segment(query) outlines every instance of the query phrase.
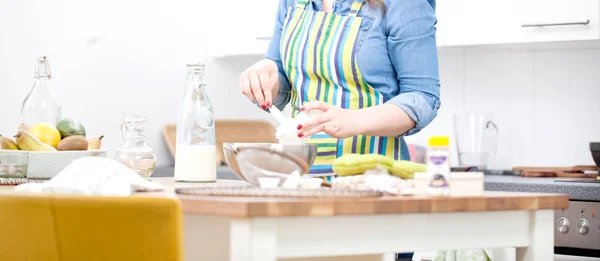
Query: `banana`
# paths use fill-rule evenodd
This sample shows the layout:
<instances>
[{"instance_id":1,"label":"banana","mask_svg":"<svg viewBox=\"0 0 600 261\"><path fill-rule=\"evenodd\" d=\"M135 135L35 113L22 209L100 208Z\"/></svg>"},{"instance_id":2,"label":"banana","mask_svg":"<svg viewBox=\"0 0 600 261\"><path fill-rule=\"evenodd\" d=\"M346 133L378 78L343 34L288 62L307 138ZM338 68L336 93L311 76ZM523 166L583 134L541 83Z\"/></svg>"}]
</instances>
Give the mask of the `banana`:
<instances>
[{"instance_id":1,"label":"banana","mask_svg":"<svg viewBox=\"0 0 600 261\"><path fill-rule=\"evenodd\" d=\"M21 150L28 151L55 151L57 150L53 147L40 141L40 140L27 131L23 130L19 130L19 131L15 136L17 145L18 145Z\"/></svg>"},{"instance_id":2,"label":"banana","mask_svg":"<svg viewBox=\"0 0 600 261\"><path fill-rule=\"evenodd\" d=\"M88 144L89 142L88 149L89 150L99 150L101 147L101 141L104 136L104 135L101 136L92 138L88 138Z\"/></svg>"},{"instance_id":3,"label":"banana","mask_svg":"<svg viewBox=\"0 0 600 261\"><path fill-rule=\"evenodd\" d=\"M0 148L3 150L19 150L19 148L17 144L13 139L0 135Z\"/></svg>"}]
</instances>

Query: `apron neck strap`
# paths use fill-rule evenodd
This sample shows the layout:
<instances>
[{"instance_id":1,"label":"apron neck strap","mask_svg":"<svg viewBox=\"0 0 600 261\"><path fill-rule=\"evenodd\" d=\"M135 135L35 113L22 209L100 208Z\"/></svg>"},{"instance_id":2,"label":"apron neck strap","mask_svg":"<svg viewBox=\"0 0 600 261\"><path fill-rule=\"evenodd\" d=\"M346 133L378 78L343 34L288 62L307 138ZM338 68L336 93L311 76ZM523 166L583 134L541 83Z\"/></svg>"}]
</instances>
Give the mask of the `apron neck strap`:
<instances>
[{"instance_id":1,"label":"apron neck strap","mask_svg":"<svg viewBox=\"0 0 600 261\"><path fill-rule=\"evenodd\" d=\"M364 0L354 0L351 6L351 9L349 13L349 16L356 17L363 4Z\"/></svg>"},{"instance_id":2,"label":"apron neck strap","mask_svg":"<svg viewBox=\"0 0 600 261\"><path fill-rule=\"evenodd\" d=\"M351 16L356 17L363 4L364 0L354 0L351 6L351 11L350 9L349 16ZM311 0L298 0L296 4L295 8L300 9L305 9L306 5L307 6L310 1Z\"/></svg>"},{"instance_id":3,"label":"apron neck strap","mask_svg":"<svg viewBox=\"0 0 600 261\"><path fill-rule=\"evenodd\" d=\"M308 4L311 1L309 0L298 0L295 7L297 9L305 9L305 8Z\"/></svg>"}]
</instances>

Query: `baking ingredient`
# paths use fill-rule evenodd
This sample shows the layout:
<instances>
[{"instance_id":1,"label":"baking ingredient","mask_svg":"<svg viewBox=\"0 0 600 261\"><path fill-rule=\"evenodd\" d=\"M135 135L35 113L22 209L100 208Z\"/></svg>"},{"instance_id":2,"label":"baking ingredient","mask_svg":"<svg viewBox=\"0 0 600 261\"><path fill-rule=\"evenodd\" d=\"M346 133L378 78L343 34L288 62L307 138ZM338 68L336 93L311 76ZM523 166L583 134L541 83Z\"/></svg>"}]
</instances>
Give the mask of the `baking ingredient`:
<instances>
[{"instance_id":1,"label":"baking ingredient","mask_svg":"<svg viewBox=\"0 0 600 261\"><path fill-rule=\"evenodd\" d=\"M341 176L360 175L364 173L368 170L378 168L376 167L380 165L387 169L391 169L393 164L394 164L394 160L379 154L345 154L335 160L332 166L333 171L338 175Z\"/></svg>"},{"instance_id":2,"label":"baking ingredient","mask_svg":"<svg viewBox=\"0 0 600 261\"><path fill-rule=\"evenodd\" d=\"M61 120L56 126L57 131L58 130L60 134L62 139L72 136L81 136L86 137L86 131L84 125L80 122L79 122L69 118Z\"/></svg>"},{"instance_id":3,"label":"baking ingredient","mask_svg":"<svg viewBox=\"0 0 600 261\"><path fill-rule=\"evenodd\" d=\"M176 139L176 154L174 179L177 181L190 182L216 182L216 154L215 118L212 104L206 92L207 85L205 83L205 64L187 64L187 80L185 93L180 104L176 128L177 132Z\"/></svg>"},{"instance_id":4,"label":"baking ingredient","mask_svg":"<svg viewBox=\"0 0 600 261\"><path fill-rule=\"evenodd\" d=\"M42 142L36 137L32 134L28 132L23 130L19 130L15 136L16 142L21 150L26 151L56 151L56 149L52 146Z\"/></svg>"},{"instance_id":5,"label":"baking ingredient","mask_svg":"<svg viewBox=\"0 0 600 261\"><path fill-rule=\"evenodd\" d=\"M282 187L288 189L293 189L297 188L300 184L302 177L301 177L299 172L297 171L295 171L289 175L284 182L283 181Z\"/></svg>"},{"instance_id":6,"label":"baking ingredient","mask_svg":"<svg viewBox=\"0 0 600 261\"><path fill-rule=\"evenodd\" d=\"M198 182L215 182L217 178L216 173L216 166L215 162L216 146L212 145L176 145L176 151L175 168L174 177L175 181Z\"/></svg>"},{"instance_id":7,"label":"baking ingredient","mask_svg":"<svg viewBox=\"0 0 600 261\"><path fill-rule=\"evenodd\" d=\"M0 135L0 148L3 150L19 150L19 148L17 144L13 139Z\"/></svg>"},{"instance_id":8,"label":"baking ingredient","mask_svg":"<svg viewBox=\"0 0 600 261\"><path fill-rule=\"evenodd\" d=\"M31 127L30 133L44 143L50 145L55 148L59 145L58 144L61 140L61 136L58 130L53 126L49 124L45 123L38 123Z\"/></svg>"},{"instance_id":9,"label":"baking ingredient","mask_svg":"<svg viewBox=\"0 0 600 261\"><path fill-rule=\"evenodd\" d=\"M380 165L378 167L368 170L362 175L357 175L338 177L332 180L332 188L337 188L372 191L375 191L397 195L397 194L408 195L414 193L412 180L404 180L389 174L387 169Z\"/></svg>"},{"instance_id":10,"label":"baking ingredient","mask_svg":"<svg viewBox=\"0 0 600 261\"><path fill-rule=\"evenodd\" d=\"M427 155L428 168L429 179L428 194L434 196L446 196L450 194L450 162L449 139L447 136L435 136L429 138L429 149Z\"/></svg>"},{"instance_id":11,"label":"baking ingredient","mask_svg":"<svg viewBox=\"0 0 600 261\"><path fill-rule=\"evenodd\" d=\"M88 138L88 144L89 144L87 149L90 150L97 150L101 149L101 140L103 139L104 135L97 137Z\"/></svg>"},{"instance_id":12,"label":"baking ingredient","mask_svg":"<svg viewBox=\"0 0 600 261\"><path fill-rule=\"evenodd\" d=\"M301 112L294 118L285 119L276 129L276 133L275 134L277 139L280 144L304 144L310 137L306 136L302 138L298 137L298 133L297 126L310 119L309 115L303 112Z\"/></svg>"},{"instance_id":13,"label":"baking ingredient","mask_svg":"<svg viewBox=\"0 0 600 261\"><path fill-rule=\"evenodd\" d=\"M87 150L89 145L87 139L83 136L71 136L61 140L58 145L57 148L58 151L80 151Z\"/></svg>"},{"instance_id":14,"label":"baking ingredient","mask_svg":"<svg viewBox=\"0 0 600 261\"><path fill-rule=\"evenodd\" d=\"M258 178L259 183L261 188L277 188L278 184L280 183L280 179L279 178L265 177L260 177L262 178Z\"/></svg>"},{"instance_id":15,"label":"baking ingredient","mask_svg":"<svg viewBox=\"0 0 600 261\"><path fill-rule=\"evenodd\" d=\"M323 182L323 179L321 178L307 177L300 179L300 187L306 189L316 189L320 188Z\"/></svg>"},{"instance_id":16,"label":"baking ingredient","mask_svg":"<svg viewBox=\"0 0 600 261\"><path fill-rule=\"evenodd\" d=\"M427 165L405 160L398 160L400 161L395 161L390 170L390 174L404 179L411 179L413 178L415 173L422 172L427 172Z\"/></svg>"}]
</instances>

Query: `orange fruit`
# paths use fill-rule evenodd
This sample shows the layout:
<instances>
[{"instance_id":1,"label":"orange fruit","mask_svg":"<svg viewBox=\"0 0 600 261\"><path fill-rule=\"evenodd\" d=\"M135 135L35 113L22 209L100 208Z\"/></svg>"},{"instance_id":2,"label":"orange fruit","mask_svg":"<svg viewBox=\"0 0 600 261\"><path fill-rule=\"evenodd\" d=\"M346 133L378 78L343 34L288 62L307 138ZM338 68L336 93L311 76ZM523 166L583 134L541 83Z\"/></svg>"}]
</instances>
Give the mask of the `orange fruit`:
<instances>
[{"instance_id":1,"label":"orange fruit","mask_svg":"<svg viewBox=\"0 0 600 261\"><path fill-rule=\"evenodd\" d=\"M38 123L31 127L30 132L30 133L44 143L52 146L56 148L61 140L61 136L59 131L53 126L49 124L45 123Z\"/></svg>"}]
</instances>

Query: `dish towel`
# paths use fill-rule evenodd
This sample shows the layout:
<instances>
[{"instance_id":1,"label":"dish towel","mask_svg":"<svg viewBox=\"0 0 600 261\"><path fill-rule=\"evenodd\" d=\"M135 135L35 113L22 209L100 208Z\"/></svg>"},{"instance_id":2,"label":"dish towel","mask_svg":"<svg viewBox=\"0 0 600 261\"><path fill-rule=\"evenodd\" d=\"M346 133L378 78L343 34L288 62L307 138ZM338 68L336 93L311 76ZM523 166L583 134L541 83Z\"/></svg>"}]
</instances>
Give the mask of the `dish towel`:
<instances>
[{"instance_id":1,"label":"dish towel","mask_svg":"<svg viewBox=\"0 0 600 261\"><path fill-rule=\"evenodd\" d=\"M461 250L451 250L437 251L435 255L431 261L492 261L487 254L484 249L463 249Z\"/></svg>"},{"instance_id":2,"label":"dish towel","mask_svg":"<svg viewBox=\"0 0 600 261\"><path fill-rule=\"evenodd\" d=\"M20 185L15 188L16 191L23 191L37 193L53 193L104 196L130 196L133 192L150 191L162 191L163 187L159 184L148 181L121 163L112 159L100 157L84 157L73 161L57 175L48 181L43 183L29 183Z\"/></svg>"}]
</instances>

